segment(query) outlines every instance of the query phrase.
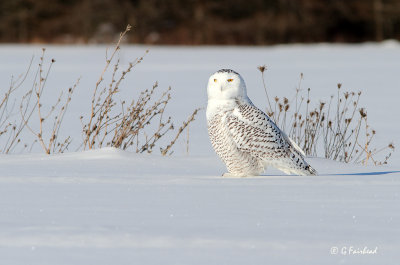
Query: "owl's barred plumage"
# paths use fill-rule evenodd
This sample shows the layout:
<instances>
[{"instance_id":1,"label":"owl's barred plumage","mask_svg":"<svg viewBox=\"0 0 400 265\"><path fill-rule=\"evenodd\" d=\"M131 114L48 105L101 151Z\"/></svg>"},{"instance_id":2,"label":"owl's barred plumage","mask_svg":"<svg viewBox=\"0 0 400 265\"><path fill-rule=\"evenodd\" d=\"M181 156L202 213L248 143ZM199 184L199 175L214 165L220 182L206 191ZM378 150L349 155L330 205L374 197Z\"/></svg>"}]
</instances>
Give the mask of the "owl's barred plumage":
<instances>
[{"instance_id":1,"label":"owl's barred plumage","mask_svg":"<svg viewBox=\"0 0 400 265\"><path fill-rule=\"evenodd\" d=\"M244 81L240 75L234 71L229 69L223 69L218 71L210 77L207 89L208 95L207 118L209 136L214 149L225 164L228 170L228 176L248 176L261 174L267 166L272 166L288 174L313 175L317 175L317 172L305 161L303 152L285 133L281 131L271 119L263 112L253 105L251 101L247 96L246 87Z\"/></svg>"},{"instance_id":2,"label":"owl's barred plumage","mask_svg":"<svg viewBox=\"0 0 400 265\"><path fill-rule=\"evenodd\" d=\"M233 73L237 75L239 75L237 72L231 69L221 69L216 72L217 73Z\"/></svg>"}]
</instances>

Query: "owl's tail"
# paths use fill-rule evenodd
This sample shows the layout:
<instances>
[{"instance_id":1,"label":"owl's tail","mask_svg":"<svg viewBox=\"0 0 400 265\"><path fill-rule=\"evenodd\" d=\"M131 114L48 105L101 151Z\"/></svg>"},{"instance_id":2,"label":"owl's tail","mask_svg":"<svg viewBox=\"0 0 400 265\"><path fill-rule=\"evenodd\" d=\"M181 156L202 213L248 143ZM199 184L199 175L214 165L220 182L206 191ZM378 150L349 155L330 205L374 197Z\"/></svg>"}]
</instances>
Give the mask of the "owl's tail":
<instances>
[{"instance_id":1,"label":"owl's tail","mask_svg":"<svg viewBox=\"0 0 400 265\"><path fill-rule=\"evenodd\" d=\"M318 174L318 173L314 168L309 165L308 164L305 168L305 170L308 174L306 175L317 176Z\"/></svg>"},{"instance_id":2,"label":"owl's tail","mask_svg":"<svg viewBox=\"0 0 400 265\"><path fill-rule=\"evenodd\" d=\"M297 167L295 170L295 174L310 176L314 176L318 175L318 172L305 161L305 152L290 138L286 136L288 138L291 145L291 150L292 162L296 161L296 163L295 163ZM301 161L301 162L299 166L298 162Z\"/></svg>"},{"instance_id":3,"label":"owl's tail","mask_svg":"<svg viewBox=\"0 0 400 265\"><path fill-rule=\"evenodd\" d=\"M289 155L291 156L282 159L269 161L266 163L282 171L287 174L291 174L307 176L314 176L318 175L318 173L312 166L308 164L304 157L299 153L295 151Z\"/></svg>"},{"instance_id":4,"label":"owl's tail","mask_svg":"<svg viewBox=\"0 0 400 265\"><path fill-rule=\"evenodd\" d=\"M292 174L306 176L317 176L318 174L318 173L315 169L308 165L303 168L284 168L277 168L279 169L287 174Z\"/></svg>"},{"instance_id":5,"label":"owl's tail","mask_svg":"<svg viewBox=\"0 0 400 265\"><path fill-rule=\"evenodd\" d=\"M293 161L281 161L277 163L268 163L268 165L272 166L282 171L287 174L301 175L304 176L314 176L318 175L318 172L312 167L304 161L306 165L301 166L294 164Z\"/></svg>"}]
</instances>

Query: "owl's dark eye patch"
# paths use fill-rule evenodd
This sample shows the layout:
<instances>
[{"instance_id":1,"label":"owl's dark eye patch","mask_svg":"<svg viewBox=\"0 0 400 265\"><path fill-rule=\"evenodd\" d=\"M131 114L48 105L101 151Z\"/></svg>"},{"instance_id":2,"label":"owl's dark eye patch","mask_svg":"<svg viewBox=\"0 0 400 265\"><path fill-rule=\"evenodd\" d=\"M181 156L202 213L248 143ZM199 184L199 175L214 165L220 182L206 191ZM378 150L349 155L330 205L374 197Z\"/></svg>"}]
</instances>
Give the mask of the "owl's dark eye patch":
<instances>
[{"instance_id":1,"label":"owl's dark eye patch","mask_svg":"<svg viewBox=\"0 0 400 265\"><path fill-rule=\"evenodd\" d=\"M217 82L217 79L214 79L214 82Z\"/></svg>"},{"instance_id":2,"label":"owl's dark eye patch","mask_svg":"<svg viewBox=\"0 0 400 265\"><path fill-rule=\"evenodd\" d=\"M232 79L227 79L228 82L232 82L234 80Z\"/></svg>"}]
</instances>

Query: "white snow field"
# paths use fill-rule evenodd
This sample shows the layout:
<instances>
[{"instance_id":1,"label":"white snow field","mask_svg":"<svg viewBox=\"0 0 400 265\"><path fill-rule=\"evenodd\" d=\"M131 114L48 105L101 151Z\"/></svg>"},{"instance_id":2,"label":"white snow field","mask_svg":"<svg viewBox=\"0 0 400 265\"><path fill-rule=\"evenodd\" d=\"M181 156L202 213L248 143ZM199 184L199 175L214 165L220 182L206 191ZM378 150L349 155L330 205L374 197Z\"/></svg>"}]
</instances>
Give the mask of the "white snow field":
<instances>
[{"instance_id":1,"label":"white snow field","mask_svg":"<svg viewBox=\"0 0 400 265\"><path fill-rule=\"evenodd\" d=\"M179 140L171 156L140 154L110 148L88 151L77 150L81 140L80 115L88 112L91 92L104 64L105 46L47 46L48 57L57 59L48 84L48 95L58 95L59 89L68 88L78 76L82 77L66 118L63 131L75 139L68 153L48 156L42 154L39 146L31 153L0 155L0 264L10 265L81 264L276 264L400 264L400 153L396 150L387 165L378 167L339 163L320 158L309 158L310 164L319 171L320 176L288 176L269 168L263 176L248 178L222 178L225 168L213 151L208 139L204 109L190 128L190 150L186 155L185 138ZM267 64L267 82L271 95L285 96L295 91L301 71L305 76L302 87L312 89L313 99L327 99L336 92L336 83L343 82L343 89L362 90L363 94L360 105L367 107L369 123L377 130L376 145L383 146L391 142L398 146L400 135L399 117L400 111L400 45L394 41L378 44L348 45L296 45L261 47L150 47L150 53L125 81L122 96L128 97L158 80L161 88L172 86L173 100L167 110L179 125L195 107L206 107L206 83L210 74L221 68L231 68L241 73L247 83L249 96L258 107L265 106L265 97L257 65ZM32 54L39 56L41 46L2 45L0 49L0 66L1 90L8 86L12 74L17 75L24 71ZM124 64L142 54L147 47L139 46L126 46L119 55Z\"/></svg>"}]
</instances>

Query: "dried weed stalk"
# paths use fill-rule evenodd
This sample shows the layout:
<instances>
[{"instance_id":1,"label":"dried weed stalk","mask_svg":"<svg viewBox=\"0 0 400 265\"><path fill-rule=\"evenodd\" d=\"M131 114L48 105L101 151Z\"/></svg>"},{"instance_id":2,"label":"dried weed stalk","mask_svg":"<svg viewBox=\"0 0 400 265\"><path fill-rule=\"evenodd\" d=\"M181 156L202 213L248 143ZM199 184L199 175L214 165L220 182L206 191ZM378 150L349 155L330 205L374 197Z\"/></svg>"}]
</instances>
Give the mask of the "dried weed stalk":
<instances>
[{"instance_id":1,"label":"dried weed stalk","mask_svg":"<svg viewBox=\"0 0 400 265\"><path fill-rule=\"evenodd\" d=\"M124 101L118 102L114 99L119 92L121 83L132 69L143 60L143 56L130 63L122 72L119 71L120 65L119 59L115 59L117 53L120 49L121 40L132 27L128 25L116 44L110 56L106 55L106 63L95 86L91 102L90 113L86 123L81 115L81 119L83 131L83 140L81 147L85 150L110 146L122 149L133 147L136 152L141 153L146 152L151 153L157 142L169 132L175 130L171 117L164 118L165 109L171 99L170 88L160 94L157 93L158 86L156 82L152 88L141 92L137 100L132 100L129 104ZM17 100L10 100L11 96L25 81L32 65L33 57L25 74L12 81L0 102L0 137L7 139L1 149L3 153L12 152L21 142L21 135L27 128L36 138L32 144L30 150L37 141L47 154L64 152L71 143L71 137L58 141L61 126L67 109L79 80L68 90L65 97L62 91L54 106L43 108L43 97L50 72L55 61L53 58L45 70L45 49L43 49L39 64L34 76L33 84L20 100L19 109L19 116L14 110ZM172 154L171 148L186 128L188 134L188 125L193 122L199 109L196 109L188 119L183 124L166 147L160 149L162 155ZM109 72L111 63L115 61L111 76L111 80L107 85L103 86L105 75ZM23 150L28 149L28 144L24 144ZM189 134L186 140L189 145ZM33 123L35 116L37 122ZM52 126L47 124L52 121Z\"/></svg>"},{"instance_id":2,"label":"dried weed stalk","mask_svg":"<svg viewBox=\"0 0 400 265\"><path fill-rule=\"evenodd\" d=\"M129 103L116 101L115 98L119 92L121 83L132 69L143 60L143 57L138 58L127 66L123 71L119 71L120 63L115 57L120 48L121 40L132 27L128 25L116 44L110 56L106 55L106 63L95 86L92 98L89 117L87 121L81 115L81 120L83 131L83 140L81 146L84 150L98 148L105 146L111 146L125 150L131 146L138 153L146 152L151 153L159 140L169 132L175 130L171 117L164 118L165 109L171 99L171 87L159 94L157 82L152 88L141 92L137 100L133 100ZM25 82L32 65L33 57L30 63L28 69L24 75L19 76L16 80L12 79L9 87L0 101L0 137L7 140L2 142L1 151L5 153L13 152L22 141L22 134L28 129L36 138L30 147L29 152L37 141L47 154L64 152L72 142L70 136L62 141L58 141L61 125L71 99L79 80L66 92L66 97L62 91L53 107L43 106L43 99L44 93L51 69L55 61L53 58L45 70L45 49L43 49L39 64L34 76L33 84L20 100L19 111L14 111L17 99L11 100L11 95ZM197 108L190 117L183 124L166 147L160 149L162 155L172 154L171 149L181 134L194 120L198 110ZM113 61L114 65L111 71L111 79L109 83L103 86L105 76L109 73ZM27 150L29 145L25 143L22 151Z\"/></svg>"},{"instance_id":3,"label":"dried weed stalk","mask_svg":"<svg viewBox=\"0 0 400 265\"><path fill-rule=\"evenodd\" d=\"M92 98L90 116L87 122L83 121L85 117L81 116L81 120L83 131L83 150L89 149L100 148L104 146L110 146L119 148L125 150L132 146L137 153L147 152L151 153L156 144L161 138L174 129L171 117L164 118L165 109L171 98L170 88L163 92L157 97L158 84L156 82L152 88L142 91L137 100L132 100L129 104L126 101L118 102L114 99L119 92L120 85L128 73L138 64L142 62L143 56L130 63L128 67L119 74L120 61L114 57L120 48L120 43L123 38L131 28L128 24L125 31L120 34L120 37L110 57L106 57L106 64L96 84ZM193 121L197 111L196 109L189 120L183 124L169 145L165 148L160 148L162 155L165 155L169 153L176 140L189 123ZM109 70L110 66L113 61L115 61L110 82L101 89L101 86L104 80L104 76Z\"/></svg>"},{"instance_id":4,"label":"dried weed stalk","mask_svg":"<svg viewBox=\"0 0 400 265\"><path fill-rule=\"evenodd\" d=\"M12 97L14 92L21 87L21 86L25 81L31 68L33 60L33 57L32 57L25 73L20 75L15 79L12 76L10 84L8 88L5 92L0 104L0 137L5 137L6 141L3 143L2 141L1 152L4 153L10 153L21 143L20 134L25 126L26 124L16 118L15 108L16 104L16 99ZM23 150L27 148L29 144L24 144Z\"/></svg>"},{"instance_id":5,"label":"dried weed stalk","mask_svg":"<svg viewBox=\"0 0 400 265\"><path fill-rule=\"evenodd\" d=\"M46 154L64 152L72 140L68 137L59 143L58 139L59 131L67 108L74 90L78 84L79 80L69 89L64 104L63 93L61 93L57 101L50 109L47 113L44 113L42 102L43 92L47 82L52 66L55 62L53 58L45 71L44 66L45 49L42 49L42 54L40 58L39 64L35 72L32 84L26 93L19 100L15 95L12 99L11 95L25 83L30 72L33 61L33 56L30 62L28 68L25 73L21 75L16 79L12 79L9 87L1 101L0 106L0 135L7 139L2 144L1 149L2 153L8 153L15 152L16 148L23 142L22 140L25 136L24 132L28 129L37 138L31 143L24 143L21 152L26 150L31 151L35 143L39 142ZM49 120L53 122L50 131L46 132L50 126L43 126ZM38 126L33 126L32 118L37 116ZM19 113L15 109L19 102Z\"/></svg>"},{"instance_id":6,"label":"dried weed stalk","mask_svg":"<svg viewBox=\"0 0 400 265\"><path fill-rule=\"evenodd\" d=\"M323 147L325 158L348 163L353 162L367 165L370 160L375 165L386 164L391 155L394 150L394 145L391 143L384 147L380 148L373 148L371 143L377 131L370 128L367 119L367 113L365 108L359 108L359 100L362 92L341 92L342 85L338 83L336 99L333 94L328 102L320 101L317 107L311 107L310 87L307 90L306 98L301 95L301 82L303 78L303 74L300 75L299 83L294 96L291 100L285 97L281 99L277 97L274 98L274 104L271 105L264 79L265 66L259 66L258 68L262 74L264 89L267 96L268 104L267 113L277 125L285 131L304 151L306 155L315 156L319 155L319 148ZM380 160L376 157L384 151L388 153Z\"/></svg>"},{"instance_id":7,"label":"dried weed stalk","mask_svg":"<svg viewBox=\"0 0 400 265\"><path fill-rule=\"evenodd\" d=\"M79 82L79 78L73 86L69 88L65 100L64 97L64 92L61 92L56 102L46 113L43 109L42 97L52 66L56 61L52 59L47 70L44 69L44 62L45 50L43 47L38 68L35 75L33 86L22 98L19 109L22 121L22 129L26 127L30 132L36 136L38 142L39 142L46 154L55 153L62 153L67 149L71 141L71 137L68 137L61 141L57 141L62 123L73 93ZM30 121L35 112L39 128L35 129L31 126ZM45 124L49 119L52 123L51 129L46 132L44 130Z\"/></svg>"},{"instance_id":8,"label":"dried weed stalk","mask_svg":"<svg viewBox=\"0 0 400 265\"><path fill-rule=\"evenodd\" d=\"M188 147L189 145L189 124L195 120L195 117L200 109L199 107L197 110L196 108L192 114L191 114L187 120L188 121L183 122L182 126L179 128L177 133L173 139L166 147L167 148L160 148L161 154L164 155L168 154L169 153L171 148L175 143L178 138L185 129L187 130L187 137L186 148L187 154L189 151Z\"/></svg>"}]
</instances>

